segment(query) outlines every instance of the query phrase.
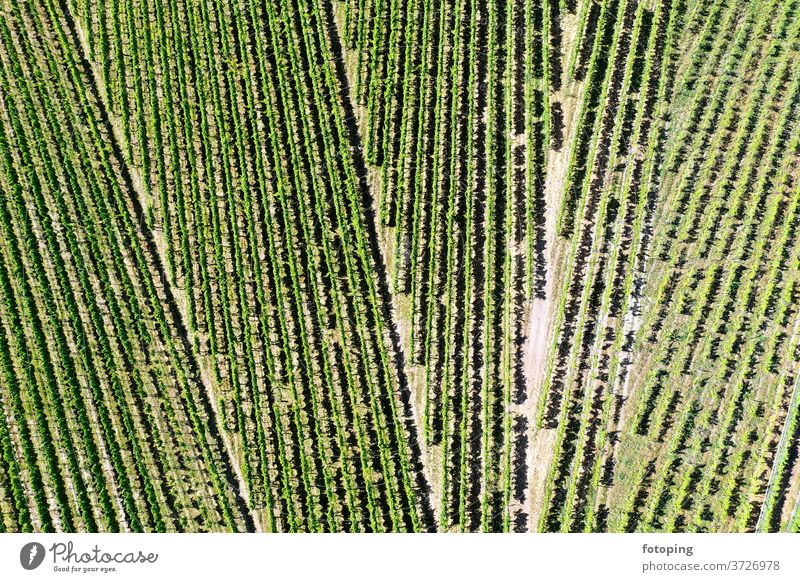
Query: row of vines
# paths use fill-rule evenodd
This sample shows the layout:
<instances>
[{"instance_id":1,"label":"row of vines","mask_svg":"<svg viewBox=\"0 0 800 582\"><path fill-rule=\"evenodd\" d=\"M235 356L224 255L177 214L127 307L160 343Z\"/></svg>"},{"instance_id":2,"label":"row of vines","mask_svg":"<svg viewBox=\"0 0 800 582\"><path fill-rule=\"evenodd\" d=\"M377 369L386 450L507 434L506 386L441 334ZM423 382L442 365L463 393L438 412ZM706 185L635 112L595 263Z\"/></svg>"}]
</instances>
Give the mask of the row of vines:
<instances>
[{"instance_id":1,"label":"row of vines","mask_svg":"<svg viewBox=\"0 0 800 582\"><path fill-rule=\"evenodd\" d=\"M139 228L140 210L119 150L76 47L70 21L57 2L3 3L0 31L0 222L3 230L0 247L0 447L0 529L4 531L157 531L250 530L254 524L233 482L235 478L196 365L171 305L174 301L160 274L153 241Z\"/></svg>"}]
</instances>

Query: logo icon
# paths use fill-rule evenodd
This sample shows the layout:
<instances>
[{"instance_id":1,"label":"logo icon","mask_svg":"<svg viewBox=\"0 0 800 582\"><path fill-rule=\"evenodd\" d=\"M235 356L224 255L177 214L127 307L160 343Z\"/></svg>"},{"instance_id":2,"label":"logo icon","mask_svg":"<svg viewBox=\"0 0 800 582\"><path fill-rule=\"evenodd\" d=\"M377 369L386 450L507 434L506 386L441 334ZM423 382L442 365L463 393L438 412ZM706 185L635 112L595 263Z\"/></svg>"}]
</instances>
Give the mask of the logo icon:
<instances>
[{"instance_id":1,"label":"logo icon","mask_svg":"<svg viewBox=\"0 0 800 582\"><path fill-rule=\"evenodd\" d=\"M20 552L20 562L23 568L27 570L33 570L40 566L44 559L46 554L44 546L37 542L30 542L23 546Z\"/></svg>"}]
</instances>

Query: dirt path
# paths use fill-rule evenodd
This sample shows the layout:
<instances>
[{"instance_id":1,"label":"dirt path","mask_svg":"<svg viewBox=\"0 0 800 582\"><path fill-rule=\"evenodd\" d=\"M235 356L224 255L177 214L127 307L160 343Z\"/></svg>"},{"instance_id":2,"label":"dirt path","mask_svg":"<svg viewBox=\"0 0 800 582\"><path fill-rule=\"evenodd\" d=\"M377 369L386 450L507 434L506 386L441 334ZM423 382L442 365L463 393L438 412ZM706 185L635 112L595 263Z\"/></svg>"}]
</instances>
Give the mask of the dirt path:
<instances>
[{"instance_id":1,"label":"dirt path","mask_svg":"<svg viewBox=\"0 0 800 582\"><path fill-rule=\"evenodd\" d=\"M548 356L556 339L553 324L558 301L557 295L563 271L561 263L566 250L566 242L557 238L557 219L565 184L570 155L580 108L583 85L565 81L561 93L555 96L561 104L564 117L563 144L560 151L549 150L544 189L546 210L545 221L545 254L546 270L544 299L532 298L527 316L527 332L523 351L523 363L527 386L527 397L524 403L513 408L528 419L527 484L524 501L518 507L528 511L527 531L537 531L544 497L547 478L555 447L557 430L535 427L536 412L544 395L544 388ZM563 47L572 47L577 32L576 15L567 15L563 23ZM569 52L561 57L568 59Z\"/></svg>"},{"instance_id":2,"label":"dirt path","mask_svg":"<svg viewBox=\"0 0 800 582\"><path fill-rule=\"evenodd\" d=\"M547 266L544 299L533 299L528 314L528 325L524 353L524 370L527 381L528 397L521 412L529 419L529 446L526 458L528 470L528 485L524 506L529 508L528 530L535 531L539 520L546 482L556 438L556 431L551 429L538 429L535 425L535 416L543 395L548 355L555 340L553 326L554 317L558 302L557 292L562 270L560 263L566 245L556 237L558 211L565 183L570 150L565 146L558 152L551 151L549 155L545 187L546 214L545 223L545 254ZM565 126L572 127L579 104L574 97L565 97L562 102L565 114Z\"/></svg>"},{"instance_id":3,"label":"dirt path","mask_svg":"<svg viewBox=\"0 0 800 582\"><path fill-rule=\"evenodd\" d=\"M529 445L526 457L526 464L528 468L526 498L522 505L529 508L528 531L536 531L547 476L556 440L556 431L535 427L536 413L544 391L547 357L553 342L553 317L557 302L554 297L555 277L557 258L556 221L560 195L565 180L568 155L565 148L560 152L552 152L549 160L545 188L546 210L546 248L545 253L547 264L544 299L533 299L528 316L528 326L524 350L524 371L527 382L527 398L521 411L528 419L529 433Z\"/></svg>"}]
</instances>

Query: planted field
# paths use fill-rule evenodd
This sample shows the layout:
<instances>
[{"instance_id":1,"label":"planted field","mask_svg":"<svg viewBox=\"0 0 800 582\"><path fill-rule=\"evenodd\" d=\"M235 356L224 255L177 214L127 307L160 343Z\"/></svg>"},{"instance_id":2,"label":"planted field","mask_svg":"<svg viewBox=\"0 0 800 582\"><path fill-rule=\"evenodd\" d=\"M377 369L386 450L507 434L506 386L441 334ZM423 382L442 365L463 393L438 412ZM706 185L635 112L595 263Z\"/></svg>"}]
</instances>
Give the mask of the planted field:
<instances>
[{"instance_id":1,"label":"planted field","mask_svg":"<svg viewBox=\"0 0 800 582\"><path fill-rule=\"evenodd\" d=\"M800 526L800 217L800 2L660 0L263 0L157 0L0 2L0 531L797 531Z\"/></svg>"}]
</instances>

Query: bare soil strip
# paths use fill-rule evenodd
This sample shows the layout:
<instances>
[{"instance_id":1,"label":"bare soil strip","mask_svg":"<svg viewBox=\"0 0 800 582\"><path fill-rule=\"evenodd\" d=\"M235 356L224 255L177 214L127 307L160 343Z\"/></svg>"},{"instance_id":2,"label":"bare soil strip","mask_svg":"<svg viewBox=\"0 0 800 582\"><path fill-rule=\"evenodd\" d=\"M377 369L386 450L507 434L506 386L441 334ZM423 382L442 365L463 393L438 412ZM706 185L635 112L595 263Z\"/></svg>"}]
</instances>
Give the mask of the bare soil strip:
<instances>
[{"instance_id":1,"label":"bare soil strip","mask_svg":"<svg viewBox=\"0 0 800 582\"><path fill-rule=\"evenodd\" d=\"M524 351L524 370L527 381L528 397L523 413L529 418L530 443L526 460L528 471L527 497L523 505L529 508L528 531L534 531L539 519L547 477L553 454L556 438L556 430L535 427L535 414L543 392L547 359L550 348L557 339L553 336L552 324L555 319L557 300L554 294L556 280L562 273L560 262L565 250L563 241L559 241L556 233L558 213L566 178L570 152L566 146L559 151L549 152L545 186L546 214L545 228L546 242L545 254L547 263L545 294L545 299L532 299L528 320L528 329ZM580 106L580 101L570 94L563 99L565 126L574 134L574 118ZM564 142L569 144L573 136L569 135Z\"/></svg>"}]
</instances>

